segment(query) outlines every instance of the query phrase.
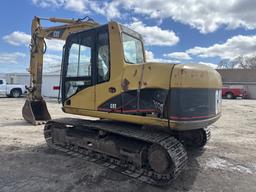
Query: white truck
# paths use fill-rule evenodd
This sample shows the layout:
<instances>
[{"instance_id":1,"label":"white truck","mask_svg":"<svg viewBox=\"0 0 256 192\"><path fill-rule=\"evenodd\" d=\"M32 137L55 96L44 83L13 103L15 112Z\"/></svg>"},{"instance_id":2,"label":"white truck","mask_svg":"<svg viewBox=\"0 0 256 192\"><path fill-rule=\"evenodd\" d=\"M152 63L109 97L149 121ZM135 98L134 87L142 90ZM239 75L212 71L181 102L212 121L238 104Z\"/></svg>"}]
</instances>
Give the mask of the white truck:
<instances>
[{"instance_id":1,"label":"white truck","mask_svg":"<svg viewBox=\"0 0 256 192\"><path fill-rule=\"evenodd\" d=\"M5 79L0 79L0 95L4 95L8 97L12 97L17 98L26 93L26 90L25 85L11 84L7 84Z\"/></svg>"}]
</instances>

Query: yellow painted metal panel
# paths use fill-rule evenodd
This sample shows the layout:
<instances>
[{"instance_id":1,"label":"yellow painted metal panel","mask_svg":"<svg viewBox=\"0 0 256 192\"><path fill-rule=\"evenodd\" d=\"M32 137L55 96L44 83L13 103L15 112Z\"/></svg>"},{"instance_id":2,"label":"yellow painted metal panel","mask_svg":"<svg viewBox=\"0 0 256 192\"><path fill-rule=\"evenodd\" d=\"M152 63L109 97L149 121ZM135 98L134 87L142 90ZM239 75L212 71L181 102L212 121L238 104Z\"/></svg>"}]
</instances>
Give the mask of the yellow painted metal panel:
<instances>
[{"instance_id":1,"label":"yellow painted metal panel","mask_svg":"<svg viewBox=\"0 0 256 192\"><path fill-rule=\"evenodd\" d=\"M77 108L92 110L95 110L95 102L94 93L95 87L89 87L85 89L72 96L70 99L71 102L70 107ZM67 106L65 102L64 106Z\"/></svg>"},{"instance_id":2,"label":"yellow painted metal panel","mask_svg":"<svg viewBox=\"0 0 256 192\"><path fill-rule=\"evenodd\" d=\"M222 86L221 77L217 71L210 67L205 65L195 64L189 64L183 65L185 64L180 64L175 66L173 72L171 80L171 88L221 88Z\"/></svg>"},{"instance_id":3,"label":"yellow painted metal panel","mask_svg":"<svg viewBox=\"0 0 256 192\"><path fill-rule=\"evenodd\" d=\"M169 85L171 72L172 68L175 65L171 64L153 63L148 63L144 64L142 87L140 88L156 88L169 89Z\"/></svg>"},{"instance_id":4,"label":"yellow painted metal panel","mask_svg":"<svg viewBox=\"0 0 256 192\"><path fill-rule=\"evenodd\" d=\"M123 69L124 73L123 71L122 84L123 90L127 91L128 90L135 90L139 88L140 83L142 80L142 66L144 65L138 64L126 64Z\"/></svg>"}]
</instances>

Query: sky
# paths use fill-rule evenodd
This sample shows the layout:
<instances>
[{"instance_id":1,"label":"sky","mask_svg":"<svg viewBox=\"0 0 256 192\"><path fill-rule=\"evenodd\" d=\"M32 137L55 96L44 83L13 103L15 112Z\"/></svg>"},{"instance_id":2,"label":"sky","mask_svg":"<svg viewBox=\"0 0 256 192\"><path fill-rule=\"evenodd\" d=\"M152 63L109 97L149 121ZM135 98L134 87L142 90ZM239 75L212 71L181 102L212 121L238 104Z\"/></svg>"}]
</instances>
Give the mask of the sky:
<instances>
[{"instance_id":1,"label":"sky","mask_svg":"<svg viewBox=\"0 0 256 192\"><path fill-rule=\"evenodd\" d=\"M174 0L170 1L162 0L144 0L143 2L136 0L107 0L103 1L95 0L1 0L0 5L0 73L21 72L26 72L29 66L29 50L31 22L34 16L45 17L76 18L90 17L100 24L104 24L112 20L117 21L133 29L141 34L144 40L147 58L147 61L151 61L165 63L192 63L205 64L215 68L220 61L224 59L233 59L239 56L251 56L255 55L256 45L256 29L255 14L256 0ZM54 72L59 70L58 67L61 61L63 42L53 40L46 42L48 48L44 58L44 72ZM45 27L55 25L45 21L41 24Z\"/></svg>"}]
</instances>

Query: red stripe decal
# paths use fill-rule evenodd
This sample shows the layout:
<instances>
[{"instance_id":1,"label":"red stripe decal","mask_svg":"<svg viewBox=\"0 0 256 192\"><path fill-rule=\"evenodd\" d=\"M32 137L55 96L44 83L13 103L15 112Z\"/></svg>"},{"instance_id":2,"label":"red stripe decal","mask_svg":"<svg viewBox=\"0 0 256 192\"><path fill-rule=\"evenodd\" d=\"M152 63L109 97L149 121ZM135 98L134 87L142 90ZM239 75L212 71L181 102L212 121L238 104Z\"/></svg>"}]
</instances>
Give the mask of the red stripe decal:
<instances>
[{"instance_id":1,"label":"red stripe decal","mask_svg":"<svg viewBox=\"0 0 256 192\"><path fill-rule=\"evenodd\" d=\"M98 108L99 111L114 112L155 112L155 109L142 109L128 110L114 109L108 109L102 108Z\"/></svg>"}]
</instances>

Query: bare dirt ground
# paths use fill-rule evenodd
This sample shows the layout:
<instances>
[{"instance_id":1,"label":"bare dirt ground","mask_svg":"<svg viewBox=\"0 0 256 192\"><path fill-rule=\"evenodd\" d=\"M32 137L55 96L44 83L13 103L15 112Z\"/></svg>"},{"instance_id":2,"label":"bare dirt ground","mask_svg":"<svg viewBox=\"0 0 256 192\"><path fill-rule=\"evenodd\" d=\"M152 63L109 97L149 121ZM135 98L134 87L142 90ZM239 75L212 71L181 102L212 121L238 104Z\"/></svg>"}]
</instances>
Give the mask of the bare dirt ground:
<instances>
[{"instance_id":1,"label":"bare dirt ground","mask_svg":"<svg viewBox=\"0 0 256 192\"><path fill-rule=\"evenodd\" d=\"M25 122L21 115L21 109L24 102L24 98L18 99L4 98L0 98L0 192L15 191L29 192L40 191L79 191L94 192L131 191L136 192L149 191L160 192L169 191L238 191L249 192L256 191L256 100L223 100L223 115L221 119L212 126L212 137L209 143L204 150L198 152L194 151L189 151L189 161L188 166L184 172L168 187L160 188L145 184L139 182L95 164L49 149L46 145L43 136L43 126L33 126ZM48 106L53 118L69 116L61 111L60 105L53 101L49 101Z\"/></svg>"}]
</instances>

